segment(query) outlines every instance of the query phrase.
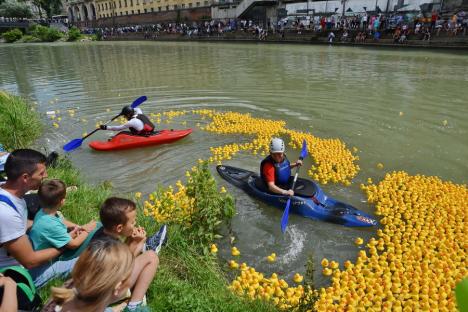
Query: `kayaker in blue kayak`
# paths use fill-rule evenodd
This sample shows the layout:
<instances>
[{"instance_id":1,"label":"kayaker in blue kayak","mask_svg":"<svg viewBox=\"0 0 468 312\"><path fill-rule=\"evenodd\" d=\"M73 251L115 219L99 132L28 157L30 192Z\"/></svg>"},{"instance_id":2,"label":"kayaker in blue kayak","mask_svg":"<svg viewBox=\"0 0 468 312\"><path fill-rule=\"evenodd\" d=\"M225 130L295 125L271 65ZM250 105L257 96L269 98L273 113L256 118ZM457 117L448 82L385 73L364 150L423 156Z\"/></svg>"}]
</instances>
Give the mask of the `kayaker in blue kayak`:
<instances>
[{"instance_id":1,"label":"kayaker in blue kayak","mask_svg":"<svg viewBox=\"0 0 468 312\"><path fill-rule=\"evenodd\" d=\"M294 195L294 191L290 189L291 181L291 168L297 167L302 165L302 160L298 159L296 162L291 164L284 153L285 149L285 145L283 140L279 138L273 138L270 143L270 155L265 158L261 163L260 168L260 173L261 177L268 189L270 193L292 196Z\"/></svg>"},{"instance_id":2,"label":"kayaker in blue kayak","mask_svg":"<svg viewBox=\"0 0 468 312\"><path fill-rule=\"evenodd\" d=\"M125 106L122 110L121 114L129 121L122 125L118 126L114 126L100 125L100 129L103 130L121 131L126 129L130 130L131 134L138 135L146 136L150 135L154 132L155 126L146 115L144 115L141 109L137 107L133 108L129 106Z\"/></svg>"}]
</instances>

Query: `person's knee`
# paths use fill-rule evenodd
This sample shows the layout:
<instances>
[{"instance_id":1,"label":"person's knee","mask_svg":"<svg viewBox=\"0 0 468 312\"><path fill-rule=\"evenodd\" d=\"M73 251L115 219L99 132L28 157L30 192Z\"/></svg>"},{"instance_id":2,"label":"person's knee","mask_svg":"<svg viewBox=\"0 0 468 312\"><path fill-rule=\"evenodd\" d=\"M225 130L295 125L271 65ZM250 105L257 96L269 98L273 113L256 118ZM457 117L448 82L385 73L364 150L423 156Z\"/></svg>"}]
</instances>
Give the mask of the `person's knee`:
<instances>
[{"instance_id":1,"label":"person's knee","mask_svg":"<svg viewBox=\"0 0 468 312\"><path fill-rule=\"evenodd\" d=\"M149 265L157 267L159 264L159 258L155 251L151 250L149 250L142 254L142 256L144 256L147 263Z\"/></svg>"}]
</instances>

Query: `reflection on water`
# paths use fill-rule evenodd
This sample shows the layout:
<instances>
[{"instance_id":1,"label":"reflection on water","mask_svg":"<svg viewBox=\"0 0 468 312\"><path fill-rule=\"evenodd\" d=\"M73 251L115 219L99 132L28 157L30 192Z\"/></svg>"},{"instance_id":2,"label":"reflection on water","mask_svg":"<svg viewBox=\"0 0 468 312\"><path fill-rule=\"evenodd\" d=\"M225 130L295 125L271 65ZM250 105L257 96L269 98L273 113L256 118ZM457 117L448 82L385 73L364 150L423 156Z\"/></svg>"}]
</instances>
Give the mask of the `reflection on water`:
<instances>
[{"instance_id":1,"label":"reflection on water","mask_svg":"<svg viewBox=\"0 0 468 312\"><path fill-rule=\"evenodd\" d=\"M132 42L119 43L0 45L0 87L37 101L39 111L61 110L60 129L50 128L44 139L49 149L59 149L63 143L93 129L97 122L105 122L140 95L147 95L149 100L140 107L147 113L178 109L209 108L238 111L260 117L285 120L289 128L307 131L321 137L339 137L349 146L359 148L361 171L351 187L332 185L323 186L326 192L363 210L372 212L358 186L370 177L375 181L381 179L385 171L405 170L412 174L434 175L459 183L467 183L468 127L468 57L464 55L424 51L369 49L324 46ZM287 234L281 235L279 223L282 212L252 199L236 188L227 186L237 200L238 214L233 222L234 231L243 260L265 271L303 272L306 257L312 252L315 259L327 258L342 261L355 258L356 250L353 241L356 236L367 237L373 235L373 230L352 229L291 215ZM197 159L209 157L209 147L246 140L238 136L216 136L199 130L197 123L203 126L207 122L190 113L173 123L159 125L160 128L195 128L194 133L182 141L159 147L110 153L96 153L85 145L70 156L90 181L112 180L117 192L141 191L148 193L158 184L170 184L183 177L186 169L194 165ZM257 171L261 157L242 154L227 164ZM273 265L264 260L272 251L277 253L278 261ZM97 132L94 139L105 139L111 133ZM65 112L73 108L77 114L72 118ZM227 249L221 252L221 256L230 259ZM384 163L384 171L376 168L378 162ZM289 151L290 159L297 157L297 152ZM326 281L318 275L319 283Z\"/></svg>"}]
</instances>

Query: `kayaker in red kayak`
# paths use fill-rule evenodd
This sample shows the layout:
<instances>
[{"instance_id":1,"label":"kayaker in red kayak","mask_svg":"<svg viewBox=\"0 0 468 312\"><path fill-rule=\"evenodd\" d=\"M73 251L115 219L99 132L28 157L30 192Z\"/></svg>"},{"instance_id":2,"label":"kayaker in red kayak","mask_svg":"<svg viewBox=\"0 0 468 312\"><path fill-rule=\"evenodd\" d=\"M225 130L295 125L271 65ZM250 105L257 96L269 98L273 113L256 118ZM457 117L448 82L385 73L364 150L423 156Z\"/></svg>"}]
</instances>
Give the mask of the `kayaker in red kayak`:
<instances>
[{"instance_id":1,"label":"kayaker in red kayak","mask_svg":"<svg viewBox=\"0 0 468 312\"><path fill-rule=\"evenodd\" d=\"M114 126L100 125L100 129L103 130L121 131L125 129L129 129L132 134L136 135L147 136L153 134L155 127L154 125L147 116L143 114L141 109L137 107L133 108L129 106L125 106L122 110L121 115L125 116L128 122L122 125L118 126Z\"/></svg>"},{"instance_id":2,"label":"kayaker in red kayak","mask_svg":"<svg viewBox=\"0 0 468 312\"><path fill-rule=\"evenodd\" d=\"M270 143L270 155L265 158L261 163L260 170L261 177L267 187L269 192L277 194L292 196L294 195L294 190L289 189L290 185L291 169L292 168L302 165L302 160L298 159L297 162L291 164L284 153L285 149L285 145L283 140L279 138L273 138Z\"/></svg>"}]
</instances>

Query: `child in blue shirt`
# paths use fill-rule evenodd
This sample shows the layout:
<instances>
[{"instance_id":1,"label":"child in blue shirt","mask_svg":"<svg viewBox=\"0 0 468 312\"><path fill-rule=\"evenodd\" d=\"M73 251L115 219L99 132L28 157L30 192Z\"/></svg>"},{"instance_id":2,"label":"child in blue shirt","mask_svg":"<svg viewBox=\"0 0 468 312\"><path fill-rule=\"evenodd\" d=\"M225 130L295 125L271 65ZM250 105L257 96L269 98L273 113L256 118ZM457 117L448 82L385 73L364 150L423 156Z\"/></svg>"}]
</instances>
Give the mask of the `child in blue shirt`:
<instances>
[{"instance_id":1,"label":"child in blue shirt","mask_svg":"<svg viewBox=\"0 0 468 312\"><path fill-rule=\"evenodd\" d=\"M38 192L39 199L43 208L39 210L35 217L29 236L33 246L34 250L40 250L53 247L58 249L62 248L69 249L78 249L86 239L88 235L96 226L96 222L92 221L84 226L79 226L65 219L59 211L65 202L66 192L66 186L61 180L55 179L43 181Z\"/></svg>"}]
</instances>

